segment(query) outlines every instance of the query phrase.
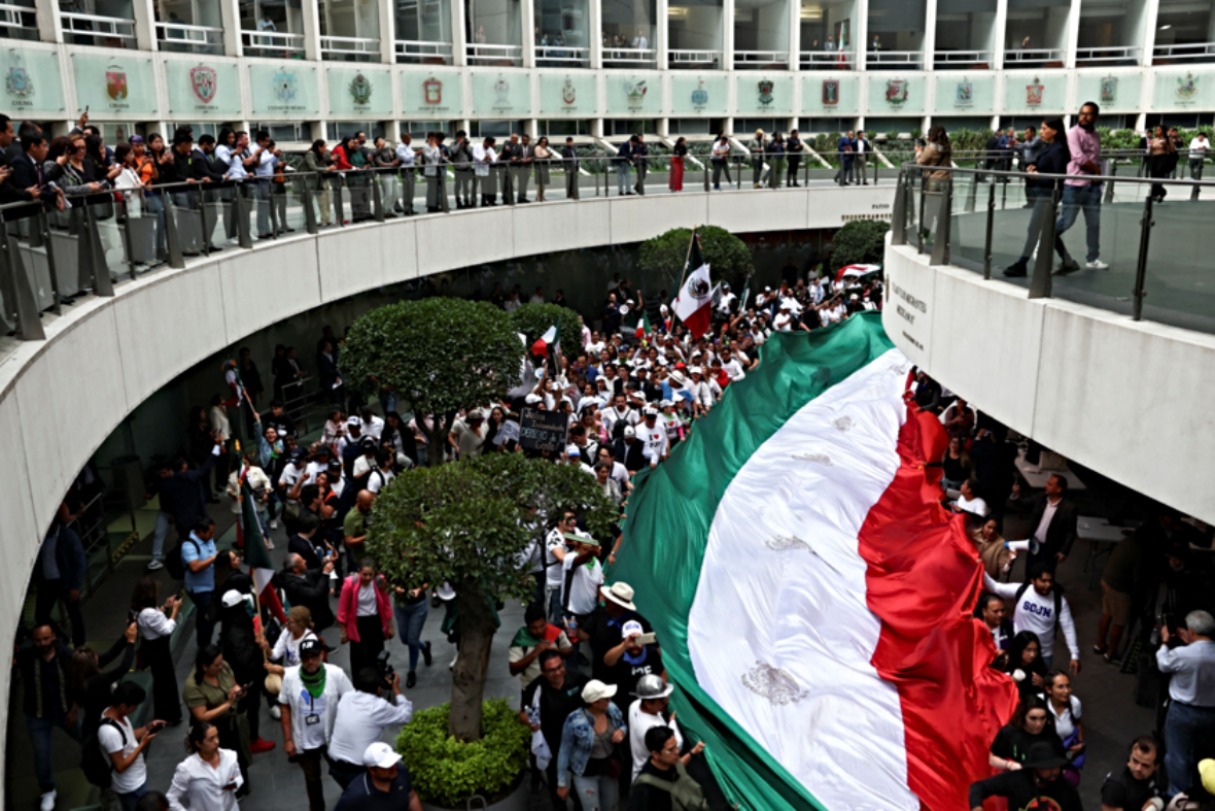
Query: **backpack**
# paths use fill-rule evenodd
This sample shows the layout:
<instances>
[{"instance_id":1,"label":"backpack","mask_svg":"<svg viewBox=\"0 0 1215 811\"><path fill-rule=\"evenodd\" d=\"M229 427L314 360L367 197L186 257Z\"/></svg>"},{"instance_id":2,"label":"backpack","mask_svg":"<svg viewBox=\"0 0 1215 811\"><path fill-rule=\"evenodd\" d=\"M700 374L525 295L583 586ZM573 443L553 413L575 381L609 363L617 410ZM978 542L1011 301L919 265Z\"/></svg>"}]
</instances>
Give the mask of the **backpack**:
<instances>
[{"instance_id":1,"label":"backpack","mask_svg":"<svg viewBox=\"0 0 1215 811\"><path fill-rule=\"evenodd\" d=\"M710 807L701 787L696 781L689 776L682 762L675 765L678 777L674 782L660 780L646 773L640 773L633 786L647 785L657 790L665 792L671 795L672 808L676 811L709 811Z\"/></svg>"},{"instance_id":2,"label":"backpack","mask_svg":"<svg viewBox=\"0 0 1215 811\"><path fill-rule=\"evenodd\" d=\"M179 542L176 547L167 554L164 562L166 570L173 579L179 581L184 580L184 575L186 569L182 553L184 544L189 543L195 546L196 552L201 552L201 548L196 541L188 537Z\"/></svg>"},{"instance_id":3,"label":"backpack","mask_svg":"<svg viewBox=\"0 0 1215 811\"><path fill-rule=\"evenodd\" d=\"M93 732L83 743L81 767L89 783L103 790L110 788L112 784L113 770L112 760L109 753L103 750L99 738L100 725L106 725L111 726L119 731L124 749L127 742L126 734L121 725L112 719L103 717L97 731Z\"/></svg>"},{"instance_id":4,"label":"backpack","mask_svg":"<svg viewBox=\"0 0 1215 811\"><path fill-rule=\"evenodd\" d=\"M1053 617L1054 621L1053 635L1057 635L1061 613L1063 594L1062 586L1057 583L1053 584L1052 593L1054 597L1054 613ZM1019 587L1015 593L1014 602L1014 613L1016 606L1027 589L1031 586L1031 582L1025 582ZM1039 640L1044 646L1047 640Z\"/></svg>"}]
</instances>

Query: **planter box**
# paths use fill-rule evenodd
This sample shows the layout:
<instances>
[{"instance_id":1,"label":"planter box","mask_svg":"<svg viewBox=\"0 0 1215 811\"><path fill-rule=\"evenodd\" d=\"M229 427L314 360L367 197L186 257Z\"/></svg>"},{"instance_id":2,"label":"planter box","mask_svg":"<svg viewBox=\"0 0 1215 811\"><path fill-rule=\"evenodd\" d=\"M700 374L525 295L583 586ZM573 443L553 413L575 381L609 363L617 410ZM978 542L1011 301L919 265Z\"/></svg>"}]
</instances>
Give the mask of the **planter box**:
<instances>
[{"instance_id":1,"label":"planter box","mask_svg":"<svg viewBox=\"0 0 1215 811\"><path fill-rule=\"evenodd\" d=\"M472 811L480 811L484 809L488 811L528 811L530 796L530 781L525 773L521 778L515 788L505 797L498 801L491 804L483 804L479 798L474 797L465 804L458 807L458 811L463 811L468 808ZM454 811L452 809L423 801L422 806L425 811Z\"/></svg>"}]
</instances>

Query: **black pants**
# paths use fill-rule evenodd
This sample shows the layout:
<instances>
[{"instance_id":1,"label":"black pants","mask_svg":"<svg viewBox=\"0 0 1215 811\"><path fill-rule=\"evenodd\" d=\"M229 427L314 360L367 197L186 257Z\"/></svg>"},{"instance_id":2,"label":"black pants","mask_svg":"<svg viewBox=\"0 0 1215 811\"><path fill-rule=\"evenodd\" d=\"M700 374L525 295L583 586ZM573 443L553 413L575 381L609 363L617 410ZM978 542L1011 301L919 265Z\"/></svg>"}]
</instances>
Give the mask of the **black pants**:
<instances>
[{"instance_id":1,"label":"black pants","mask_svg":"<svg viewBox=\"0 0 1215 811\"><path fill-rule=\"evenodd\" d=\"M215 624L213 609L214 591L208 591L200 592L192 591L188 593L195 607L197 644L198 649L211 643Z\"/></svg>"},{"instance_id":2,"label":"black pants","mask_svg":"<svg viewBox=\"0 0 1215 811\"><path fill-rule=\"evenodd\" d=\"M85 643L85 629L80 599L71 599L69 588L60 580L43 580L38 583L36 598L35 618L39 622L51 621L51 614L56 603L62 603L68 615L71 628L71 639L73 647L82 647Z\"/></svg>"},{"instance_id":3,"label":"black pants","mask_svg":"<svg viewBox=\"0 0 1215 811\"><path fill-rule=\"evenodd\" d=\"M381 620L378 614L369 616L358 616L357 623L360 641L351 643L351 672L357 676L361 668L369 666L374 667L378 656L384 648L385 642Z\"/></svg>"},{"instance_id":4,"label":"black pants","mask_svg":"<svg viewBox=\"0 0 1215 811\"><path fill-rule=\"evenodd\" d=\"M325 754L325 747L311 750L297 750L296 761L304 772L309 807L309 811L326 811L322 779L322 764Z\"/></svg>"},{"instance_id":5,"label":"black pants","mask_svg":"<svg viewBox=\"0 0 1215 811\"><path fill-rule=\"evenodd\" d=\"M171 637L167 635L154 639L143 639L140 648L144 664L149 668L153 683L152 687L154 712L152 717L174 724L182 719L181 704L170 647Z\"/></svg>"},{"instance_id":6,"label":"black pants","mask_svg":"<svg viewBox=\"0 0 1215 811\"><path fill-rule=\"evenodd\" d=\"M341 787L344 791L349 785L354 780L367 771L363 766L339 760L331 759L329 762L329 773Z\"/></svg>"}]
</instances>

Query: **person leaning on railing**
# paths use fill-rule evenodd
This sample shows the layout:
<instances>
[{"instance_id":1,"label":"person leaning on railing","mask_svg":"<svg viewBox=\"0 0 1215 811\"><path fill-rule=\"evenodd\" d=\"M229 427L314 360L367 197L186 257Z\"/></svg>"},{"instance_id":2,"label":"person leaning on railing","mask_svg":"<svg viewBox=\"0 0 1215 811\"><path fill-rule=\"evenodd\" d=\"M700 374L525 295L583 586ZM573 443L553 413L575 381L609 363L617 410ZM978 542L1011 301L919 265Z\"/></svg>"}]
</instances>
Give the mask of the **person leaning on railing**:
<instances>
[{"instance_id":1,"label":"person leaning on railing","mask_svg":"<svg viewBox=\"0 0 1215 811\"><path fill-rule=\"evenodd\" d=\"M316 193L316 204L319 209L319 226L326 227L333 224L329 179L327 175L335 170L325 139L316 139L304 154L304 167L307 172L315 173L314 177L310 178L309 182Z\"/></svg>"},{"instance_id":2,"label":"person leaning on railing","mask_svg":"<svg viewBox=\"0 0 1215 811\"><path fill-rule=\"evenodd\" d=\"M926 195L924 209L921 213L921 227L925 232L929 231L932 221L936 219L941 200L941 194L950 176L950 169L952 165L950 140L943 126L935 125L928 131L924 145L917 144L915 148L916 164L925 168L923 172L923 190Z\"/></svg>"}]
</instances>

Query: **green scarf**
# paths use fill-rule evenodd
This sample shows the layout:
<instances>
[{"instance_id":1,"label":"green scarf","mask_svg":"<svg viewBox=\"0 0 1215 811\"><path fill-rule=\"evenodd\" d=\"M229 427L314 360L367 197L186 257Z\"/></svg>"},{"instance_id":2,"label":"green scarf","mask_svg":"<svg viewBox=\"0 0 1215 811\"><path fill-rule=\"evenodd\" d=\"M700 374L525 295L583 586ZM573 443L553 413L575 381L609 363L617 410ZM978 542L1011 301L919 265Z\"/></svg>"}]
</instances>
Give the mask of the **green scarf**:
<instances>
[{"instance_id":1,"label":"green scarf","mask_svg":"<svg viewBox=\"0 0 1215 811\"><path fill-rule=\"evenodd\" d=\"M299 675L302 682L310 695L313 699L318 698L323 694L325 688L327 671L327 667L323 664L315 674L309 674L301 667L299 671Z\"/></svg>"},{"instance_id":2,"label":"green scarf","mask_svg":"<svg viewBox=\"0 0 1215 811\"><path fill-rule=\"evenodd\" d=\"M537 646L541 640L536 638L531 635L526 626L522 626L518 631L511 644L512 647L520 647L529 648Z\"/></svg>"}]
</instances>

